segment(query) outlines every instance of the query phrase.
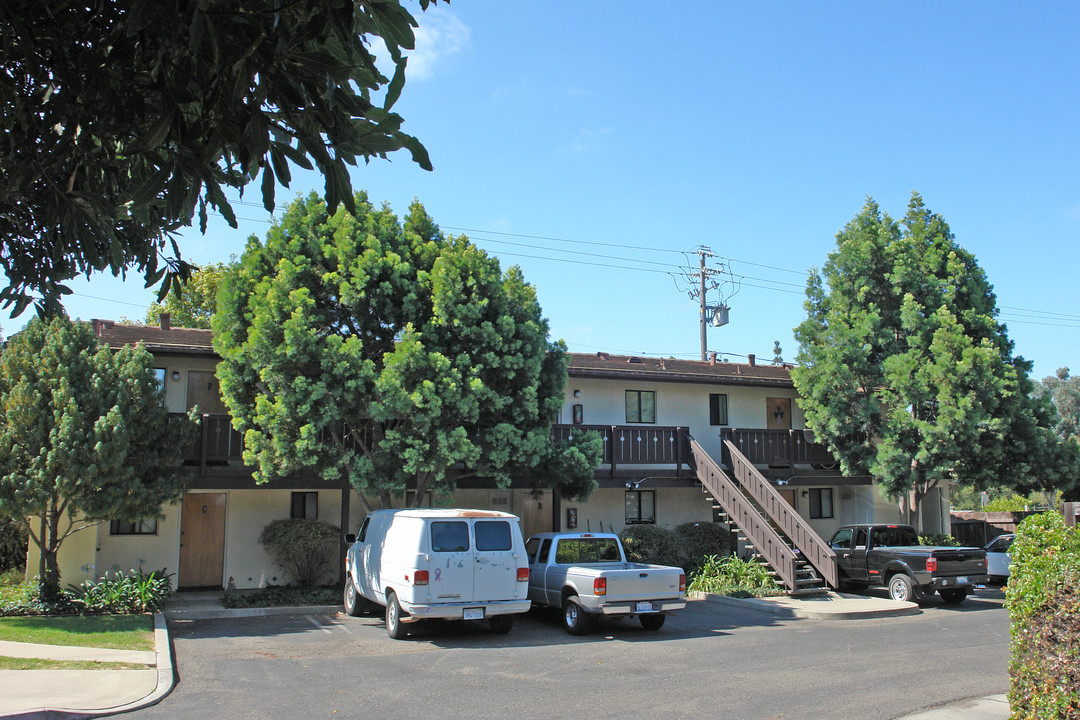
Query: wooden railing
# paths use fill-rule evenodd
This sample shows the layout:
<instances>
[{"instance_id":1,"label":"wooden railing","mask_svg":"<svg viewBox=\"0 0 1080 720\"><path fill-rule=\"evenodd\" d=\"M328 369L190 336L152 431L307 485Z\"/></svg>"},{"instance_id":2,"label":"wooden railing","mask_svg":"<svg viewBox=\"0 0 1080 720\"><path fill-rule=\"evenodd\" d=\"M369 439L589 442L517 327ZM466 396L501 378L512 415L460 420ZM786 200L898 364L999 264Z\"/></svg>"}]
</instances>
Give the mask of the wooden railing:
<instances>
[{"instance_id":1,"label":"wooden railing","mask_svg":"<svg viewBox=\"0 0 1080 720\"><path fill-rule=\"evenodd\" d=\"M243 440L241 433L232 428L230 416L224 414L203 414L199 419L199 431L192 443L183 454L182 461L188 465L196 464L205 469L209 465L222 465L233 461L238 462L242 461ZM174 413L170 417L186 417L186 414Z\"/></svg>"},{"instance_id":2,"label":"wooden railing","mask_svg":"<svg viewBox=\"0 0 1080 720\"><path fill-rule=\"evenodd\" d=\"M779 493L761 473L730 441L726 441L727 449L733 461L733 473L740 486L758 503L768 516L799 550L807 561L814 566L828 584L834 588L838 586L838 573L834 551Z\"/></svg>"},{"instance_id":3,"label":"wooden railing","mask_svg":"<svg viewBox=\"0 0 1080 720\"><path fill-rule=\"evenodd\" d=\"M601 464L609 466L612 476L620 465L675 465L678 473L689 460L687 442L688 434L686 428L673 426L565 425L553 425L552 430L553 440L566 441L578 434L591 431L599 433L604 443Z\"/></svg>"},{"instance_id":4,"label":"wooden railing","mask_svg":"<svg viewBox=\"0 0 1080 720\"><path fill-rule=\"evenodd\" d=\"M733 428L721 430L720 435L725 447L720 461L727 467L733 467L726 445L729 441L753 464L775 467L790 467L797 463L810 464L829 467L838 467L836 461L825 445L813 442L812 432L808 430L778 430Z\"/></svg>"}]
</instances>

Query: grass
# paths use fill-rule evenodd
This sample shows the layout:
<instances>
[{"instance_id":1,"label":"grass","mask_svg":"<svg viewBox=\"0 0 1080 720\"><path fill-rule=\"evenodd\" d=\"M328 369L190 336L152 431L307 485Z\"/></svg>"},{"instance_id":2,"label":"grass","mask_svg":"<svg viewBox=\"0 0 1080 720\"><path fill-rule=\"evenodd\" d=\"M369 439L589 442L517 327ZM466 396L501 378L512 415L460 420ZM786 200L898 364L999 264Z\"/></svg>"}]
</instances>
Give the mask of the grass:
<instances>
[{"instance_id":1,"label":"grass","mask_svg":"<svg viewBox=\"0 0 1080 720\"><path fill-rule=\"evenodd\" d=\"M68 646L78 646L133 650L154 650L153 618L146 615L92 615L87 616L29 617L14 617L0 618L0 640Z\"/></svg>"},{"instance_id":2,"label":"grass","mask_svg":"<svg viewBox=\"0 0 1080 720\"><path fill-rule=\"evenodd\" d=\"M342 604L342 588L338 586L328 586L309 588L271 586L260 590L229 593L222 598L223 604L226 608L252 608L286 606L326 605Z\"/></svg>"},{"instance_id":3,"label":"grass","mask_svg":"<svg viewBox=\"0 0 1080 720\"><path fill-rule=\"evenodd\" d=\"M55 660L32 658L17 658L0 656L0 670L134 670L147 669L151 666L136 663L120 662L78 661L68 660Z\"/></svg>"}]
</instances>

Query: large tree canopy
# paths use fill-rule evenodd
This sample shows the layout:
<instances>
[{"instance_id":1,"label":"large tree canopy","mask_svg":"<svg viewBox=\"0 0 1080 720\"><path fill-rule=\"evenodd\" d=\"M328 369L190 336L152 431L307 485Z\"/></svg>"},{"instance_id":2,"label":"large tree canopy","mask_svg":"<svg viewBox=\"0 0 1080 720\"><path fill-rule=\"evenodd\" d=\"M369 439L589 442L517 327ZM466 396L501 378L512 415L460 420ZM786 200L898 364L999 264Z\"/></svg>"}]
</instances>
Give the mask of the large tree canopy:
<instances>
[{"instance_id":1,"label":"large tree canopy","mask_svg":"<svg viewBox=\"0 0 1080 720\"><path fill-rule=\"evenodd\" d=\"M304 468L316 468L328 479L348 478L367 506L391 504L391 495L412 487L419 503L427 490L450 491L466 475L489 478L504 487L515 470L530 469L535 485L558 484L567 495L587 495L594 485L592 470L599 463L600 443L594 436L570 445L552 443L550 426L562 403L567 361L562 343L551 343L535 292L515 266L503 274L497 262L462 237L446 238L417 201L401 224L387 206L377 210L359 193L353 214L340 207L333 215L317 196L295 201L262 243L252 236L238 268L225 275L213 324L215 348L223 359L218 370L222 394L245 441L245 459L260 482Z\"/></svg>"},{"instance_id":2,"label":"large tree canopy","mask_svg":"<svg viewBox=\"0 0 1080 720\"><path fill-rule=\"evenodd\" d=\"M897 224L870 199L861 212L837 235L837 249L829 255L822 272L812 272L807 289L807 319L794 330L800 346L794 377L809 428L837 455L846 474L873 474L888 497L900 499L914 512L923 496L943 478L980 488L999 483L1022 488L1055 486L1070 467L1066 452L1052 432L1053 407L1034 392L1029 362L1012 355L1013 346L998 318L994 291L973 256L958 245L944 219L926 209L919 194L913 194L906 217Z\"/></svg>"},{"instance_id":3,"label":"large tree canopy","mask_svg":"<svg viewBox=\"0 0 1080 720\"><path fill-rule=\"evenodd\" d=\"M159 323L162 313L169 313L172 324L180 327L209 329L211 325L211 318L216 309L217 292L221 279L229 266L220 262L206 265L195 268L190 278L181 287L175 288L160 302L155 302L148 308L145 320L147 324L155 325Z\"/></svg>"},{"instance_id":4,"label":"large tree canopy","mask_svg":"<svg viewBox=\"0 0 1080 720\"><path fill-rule=\"evenodd\" d=\"M101 270L120 275L133 266L163 293L190 271L171 235L198 215L205 231L208 209L217 209L234 228L237 222L222 189L241 188L261 175L263 205L273 209L276 182L289 186L291 164L323 173L330 208L353 199L347 166L406 147L420 166L431 169L426 152L417 140L401 131L402 118L390 110L402 91L406 61L401 51L413 48L415 20L396 0L80 0L8 0L0 4L0 72L5 90L0 97L0 176L0 261L10 281L0 300L17 314L40 292L39 312L55 313L67 279ZM397 69L390 80L379 71L368 43L384 43ZM435 0L417 0L422 10Z\"/></svg>"},{"instance_id":5,"label":"large tree canopy","mask_svg":"<svg viewBox=\"0 0 1080 720\"><path fill-rule=\"evenodd\" d=\"M97 339L90 326L59 316L47 321L35 318L4 347L0 363L0 514L21 519L41 552L39 574L44 598L54 598L60 589L56 553L66 537L97 521L109 519L136 519L159 516L161 504L180 499L183 483L175 472L175 463L189 437L187 423L169 422L161 387L153 371L153 357L141 346L127 346L114 353Z\"/></svg>"}]
</instances>

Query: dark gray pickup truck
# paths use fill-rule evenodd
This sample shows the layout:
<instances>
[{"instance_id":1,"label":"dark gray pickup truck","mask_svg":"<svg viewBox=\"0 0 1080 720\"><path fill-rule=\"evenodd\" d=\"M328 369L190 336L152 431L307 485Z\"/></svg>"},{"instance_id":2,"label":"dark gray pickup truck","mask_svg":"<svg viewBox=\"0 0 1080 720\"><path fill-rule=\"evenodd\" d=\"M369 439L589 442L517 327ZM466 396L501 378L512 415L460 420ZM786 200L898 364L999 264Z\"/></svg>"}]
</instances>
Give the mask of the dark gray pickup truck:
<instances>
[{"instance_id":1,"label":"dark gray pickup truck","mask_svg":"<svg viewBox=\"0 0 1080 720\"><path fill-rule=\"evenodd\" d=\"M975 585L987 583L987 562L984 549L969 547L940 547L920 545L917 533L911 525L859 524L840 527L829 542L836 553L840 581L844 586L862 588L870 586L887 587L892 599L900 601L920 601L938 592L946 603L955 604L963 601Z\"/></svg>"}]
</instances>

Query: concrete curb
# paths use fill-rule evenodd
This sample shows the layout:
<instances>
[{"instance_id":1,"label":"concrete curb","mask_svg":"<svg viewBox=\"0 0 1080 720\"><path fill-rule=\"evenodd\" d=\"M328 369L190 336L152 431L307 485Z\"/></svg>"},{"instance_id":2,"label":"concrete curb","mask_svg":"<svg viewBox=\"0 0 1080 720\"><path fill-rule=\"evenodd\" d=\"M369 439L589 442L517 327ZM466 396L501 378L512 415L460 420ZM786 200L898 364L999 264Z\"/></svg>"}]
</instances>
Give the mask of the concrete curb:
<instances>
[{"instance_id":1,"label":"concrete curb","mask_svg":"<svg viewBox=\"0 0 1080 720\"><path fill-rule=\"evenodd\" d=\"M238 608L234 609L220 608L204 608L194 607L190 609L176 608L167 608L165 612L168 619L175 621L255 617L313 614L336 614L343 611L342 604L331 605L291 606L256 608Z\"/></svg>"},{"instance_id":2,"label":"concrete curb","mask_svg":"<svg viewBox=\"0 0 1080 720\"><path fill-rule=\"evenodd\" d=\"M155 653L157 662L157 682L153 691L139 700L115 707L83 711L73 710L57 710L45 708L23 711L1 716L5 719L24 720L80 720L86 718L95 718L128 712L157 704L172 691L175 684L174 664L165 615L158 611L154 616Z\"/></svg>"},{"instance_id":3,"label":"concrete curb","mask_svg":"<svg viewBox=\"0 0 1080 720\"><path fill-rule=\"evenodd\" d=\"M860 603L854 608L848 603L849 610L832 610L815 607L819 601L797 599L786 596L778 596L774 598L735 598L727 596L705 593L691 593L690 596L706 601L728 606L749 609L785 618L795 618L821 620L845 620L870 619L915 615L922 613L921 609L916 603L908 602L903 603L869 598L861 598L851 602Z\"/></svg>"}]
</instances>

